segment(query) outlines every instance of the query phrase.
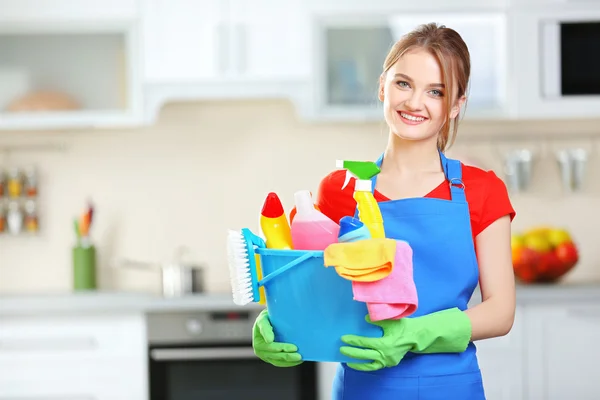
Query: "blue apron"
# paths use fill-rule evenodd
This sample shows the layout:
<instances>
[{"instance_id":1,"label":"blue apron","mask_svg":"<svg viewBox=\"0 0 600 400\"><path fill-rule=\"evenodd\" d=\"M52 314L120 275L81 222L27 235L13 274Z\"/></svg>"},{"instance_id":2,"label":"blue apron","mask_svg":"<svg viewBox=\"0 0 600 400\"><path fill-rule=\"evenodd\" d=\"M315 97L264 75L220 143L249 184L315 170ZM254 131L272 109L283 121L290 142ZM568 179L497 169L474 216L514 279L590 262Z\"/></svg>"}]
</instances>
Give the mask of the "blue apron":
<instances>
[{"instance_id":1,"label":"blue apron","mask_svg":"<svg viewBox=\"0 0 600 400\"><path fill-rule=\"evenodd\" d=\"M451 189L451 200L428 198L413 198L394 200L379 203L385 226L386 237L407 241L413 249L413 275L418 294L418 308L411 318L454 307L465 310L479 279L478 267L472 236L469 209L465 196L461 163L457 160L448 159L440 151L440 158L446 178ZM342 363L338 368L333 387L332 400L480 400L485 398L481 375L478 364L475 345L471 342L465 352L421 355L408 353L397 366L370 372L355 371ZM376 185L376 176L372 181L373 191ZM376 163L381 166L383 154Z\"/></svg>"}]
</instances>

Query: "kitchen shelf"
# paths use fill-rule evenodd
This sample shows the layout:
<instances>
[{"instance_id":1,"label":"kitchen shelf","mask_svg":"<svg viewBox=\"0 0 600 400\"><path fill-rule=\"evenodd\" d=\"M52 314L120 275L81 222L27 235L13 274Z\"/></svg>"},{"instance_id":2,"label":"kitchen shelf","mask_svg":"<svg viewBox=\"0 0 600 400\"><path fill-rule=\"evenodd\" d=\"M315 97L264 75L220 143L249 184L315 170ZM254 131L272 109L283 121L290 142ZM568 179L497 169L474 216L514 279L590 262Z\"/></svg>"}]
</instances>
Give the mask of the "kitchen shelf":
<instances>
[{"instance_id":1,"label":"kitchen shelf","mask_svg":"<svg viewBox=\"0 0 600 400\"><path fill-rule=\"evenodd\" d=\"M136 125L141 119L141 91L136 72L137 56L135 31L129 26L112 26L55 28L50 26L45 29L39 27L34 30L0 30L0 130L35 130L129 126Z\"/></svg>"}]
</instances>

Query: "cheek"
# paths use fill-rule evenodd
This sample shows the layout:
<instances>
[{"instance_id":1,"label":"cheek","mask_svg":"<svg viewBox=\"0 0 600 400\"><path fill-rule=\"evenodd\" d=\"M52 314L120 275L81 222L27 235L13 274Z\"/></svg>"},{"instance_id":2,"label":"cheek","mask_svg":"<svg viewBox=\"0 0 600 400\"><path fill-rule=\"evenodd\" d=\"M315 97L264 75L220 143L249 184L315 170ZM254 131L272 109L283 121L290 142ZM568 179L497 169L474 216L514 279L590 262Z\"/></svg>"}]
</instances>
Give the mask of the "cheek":
<instances>
[{"instance_id":1,"label":"cheek","mask_svg":"<svg viewBox=\"0 0 600 400\"><path fill-rule=\"evenodd\" d=\"M438 119L443 119L445 115L444 110L444 100L431 99L427 106L431 114L433 114L432 117Z\"/></svg>"},{"instance_id":2,"label":"cheek","mask_svg":"<svg viewBox=\"0 0 600 400\"><path fill-rule=\"evenodd\" d=\"M408 96L407 92L403 92L403 91L392 88L387 88L387 94L386 99L385 99L388 105L392 107L396 107L400 104L401 104L407 100Z\"/></svg>"}]
</instances>

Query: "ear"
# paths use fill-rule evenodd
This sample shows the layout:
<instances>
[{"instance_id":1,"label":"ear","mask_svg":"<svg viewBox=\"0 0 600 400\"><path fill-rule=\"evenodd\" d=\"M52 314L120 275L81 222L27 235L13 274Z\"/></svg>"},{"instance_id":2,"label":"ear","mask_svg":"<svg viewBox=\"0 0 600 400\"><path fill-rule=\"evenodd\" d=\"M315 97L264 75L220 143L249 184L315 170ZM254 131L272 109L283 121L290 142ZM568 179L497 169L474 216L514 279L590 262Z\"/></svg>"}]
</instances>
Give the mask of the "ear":
<instances>
[{"instance_id":1,"label":"ear","mask_svg":"<svg viewBox=\"0 0 600 400\"><path fill-rule=\"evenodd\" d=\"M458 116L461 109L466 100L466 95L465 97L464 95L460 97L452 108L450 114L450 119L454 119Z\"/></svg>"},{"instance_id":2,"label":"ear","mask_svg":"<svg viewBox=\"0 0 600 400\"><path fill-rule=\"evenodd\" d=\"M383 74L381 74L379 80L378 98L382 103L384 100L384 93L385 79L385 75Z\"/></svg>"}]
</instances>

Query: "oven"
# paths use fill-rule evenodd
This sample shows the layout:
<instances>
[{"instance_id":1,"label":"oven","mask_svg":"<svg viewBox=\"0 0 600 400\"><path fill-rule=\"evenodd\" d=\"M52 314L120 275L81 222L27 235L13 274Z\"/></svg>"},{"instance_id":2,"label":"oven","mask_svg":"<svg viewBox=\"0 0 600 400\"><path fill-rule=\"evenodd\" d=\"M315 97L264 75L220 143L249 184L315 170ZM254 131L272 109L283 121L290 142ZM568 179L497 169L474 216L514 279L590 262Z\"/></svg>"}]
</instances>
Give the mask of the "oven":
<instances>
[{"instance_id":1,"label":"oven","mask_svg":"<svg viewBox=\"0 0 600 400\"><path fill-rule=\"evenodd\" d=\"M228 400L232 399L267 400L314 400L318 398L317 363L306 362L298 366L289 368L278 368L264 362L255 356L251 344L252 326L260 310L241 310L232 306L230 310L226 308L198 311L151 313L147 317L149 369L149 386L150 400Z\"/></svg>"}]
</instances>

